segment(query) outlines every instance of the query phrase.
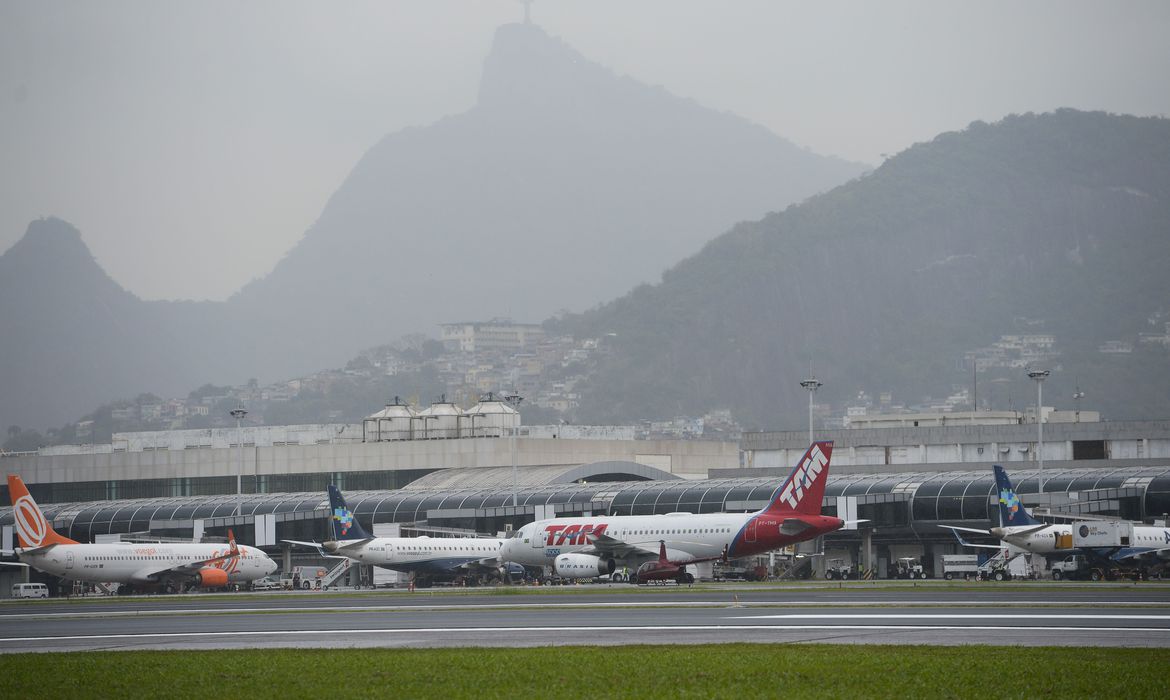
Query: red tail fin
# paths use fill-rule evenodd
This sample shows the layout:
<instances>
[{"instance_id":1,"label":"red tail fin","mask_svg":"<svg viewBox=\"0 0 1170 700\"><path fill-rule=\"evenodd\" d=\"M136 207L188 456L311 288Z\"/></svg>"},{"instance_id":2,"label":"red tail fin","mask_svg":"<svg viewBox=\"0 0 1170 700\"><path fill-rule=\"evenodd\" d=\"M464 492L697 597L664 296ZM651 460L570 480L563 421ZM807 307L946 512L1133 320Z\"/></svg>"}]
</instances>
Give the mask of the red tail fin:
<instances>
[{"instance_id":1,"label":"red tail fin","mask_svg":"<svg viewBox=\"0 0 1170 700\"><path fill-rule=\"evenodd\" d=\"M833 442L829 441L813 443L806 452L790 475L775 492L771 502L764 511L779 514L790 514L819 515L828 474Z\"/></svg>"},{"instance_id":2,"label":"red tail fin","mask_svg":"<svg viewBox=\"0 0 1170 700\"><path fill-rule=\"evenodd\" d=\"M667 557L666 545L664 540L660 540L659 564L669 564Z\"/></svg>"},{"instance_id":3,"label":"red tail fin","mask_svg":"<svg viewBox=\"0 0 1170 700\"><path fill-rule=\"evenodd\" d=\"M13 508L14 521L19 547L27 549L55 544L78 544L74 540L64 537L55 532L47 521L19 476L10 474L7 479L10 497Z\"/></svg>"}]
</instances>

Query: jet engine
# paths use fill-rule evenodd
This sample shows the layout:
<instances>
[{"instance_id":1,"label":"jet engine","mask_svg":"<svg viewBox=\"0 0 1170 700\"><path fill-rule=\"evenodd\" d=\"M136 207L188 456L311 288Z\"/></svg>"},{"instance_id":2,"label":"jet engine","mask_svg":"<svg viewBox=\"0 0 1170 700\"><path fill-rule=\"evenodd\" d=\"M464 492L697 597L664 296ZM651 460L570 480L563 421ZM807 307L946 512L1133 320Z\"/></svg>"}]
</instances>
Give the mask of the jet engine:
<instances>
[{"instance_id":1,"label":"jet engine","mask_svg":"<svg viewBox=\"0 0 1170 700\"><path fill-rule=\"evenodd\" d=\"M615 569L615 561L611 558L604 559L593 555L571 553L558 556L554 561L554 569L557 575L566 578L593 578L612 573Z\"/></svg>"},{"instance_id":2,"label":"jet engine","mask_svg":"<svg viewBox=\"0 0 1170 700\"><path fill-rule=\"evenodd\" d=\"M198 572L198 586L210 588L228 586L228 573L221 569L213 567L203 567Z\"/></svg>"}]
</instances>

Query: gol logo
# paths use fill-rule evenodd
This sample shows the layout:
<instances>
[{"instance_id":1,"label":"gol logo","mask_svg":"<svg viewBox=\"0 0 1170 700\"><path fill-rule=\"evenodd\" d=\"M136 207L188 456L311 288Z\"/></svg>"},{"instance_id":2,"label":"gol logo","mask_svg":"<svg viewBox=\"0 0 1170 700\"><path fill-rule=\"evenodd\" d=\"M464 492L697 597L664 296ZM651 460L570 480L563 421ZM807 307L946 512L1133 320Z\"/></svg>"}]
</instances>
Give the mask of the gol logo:
<instances>
[{"instance_id":1,"label":"gol logo","mask_svg":"<svg viewBox=\"0 0 1170 700\"><path fill-rule=\"evenodd\" d=\"M28 547L38 547L42 545L48 533L49 527L44 517L30 496L26 495L19 497L14 505L14 517L19 537L26 542Z\"/></svg>"},{"instance_id":2,"label":"gol logo","mask_svg":"<svg viewBox=\"0 0 1170 700\"><path fill-rule=\"evenodd\" d=\"M228 556L231 550L222 551L212 551L212 559L222 556L229 557L218 561L211 563L212 568L218 568L228 573L236 572L239 566L238 557Z\"/></svg>"}]
</instances>

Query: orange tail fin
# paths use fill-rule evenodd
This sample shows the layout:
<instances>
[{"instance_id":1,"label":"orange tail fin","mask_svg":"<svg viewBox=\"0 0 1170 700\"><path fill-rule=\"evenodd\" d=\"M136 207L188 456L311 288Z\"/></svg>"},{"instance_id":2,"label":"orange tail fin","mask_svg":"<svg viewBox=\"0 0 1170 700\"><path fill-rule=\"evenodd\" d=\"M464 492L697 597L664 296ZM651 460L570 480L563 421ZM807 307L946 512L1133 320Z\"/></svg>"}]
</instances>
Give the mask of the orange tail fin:
<instances>
[{"instance_id":1,"label":"orange tail fin","mask_svg":"<svg viewBox=\"0 0 1170 700\"><path fill-rule=\"evenodd\" d=\"M15 527L19 547L27 549L57 544L78 544L77 542L56 533L46 519L19 476L11 474L7 477L10 498L12 503Z\"/></svg>"}]
</instances>

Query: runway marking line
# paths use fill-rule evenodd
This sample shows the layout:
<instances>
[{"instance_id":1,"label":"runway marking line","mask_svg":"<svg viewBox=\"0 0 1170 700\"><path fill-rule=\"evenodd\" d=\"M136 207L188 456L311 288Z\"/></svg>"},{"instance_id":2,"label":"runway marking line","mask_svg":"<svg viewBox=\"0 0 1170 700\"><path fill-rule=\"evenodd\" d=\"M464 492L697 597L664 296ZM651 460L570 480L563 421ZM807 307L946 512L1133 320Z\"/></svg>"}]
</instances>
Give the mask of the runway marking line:
<instances>
[{"instance_id":1,"label":"runway marking line","mask_svg":"<svg viewBox=\"0 0 1170 700\"><path fill-rule=\"evenodd\" d=\"M22 637L0 639L0 643L12 643L152 639L217 638L267 636L343 636L382 634L387 635L457 633L558 632L572 632L591 631L603 632L694 631L718 632L727 631L828 631L824 625L725 625L700 626L696 625L674 626L659 626L609 627L605 626L571 627L509 627L477 628L473 627L322 630L241 631L225 632L190 632ZM859 631L957 631L1040 632L1170 632L1170 628L1110 627L966 626L930 625L843 625L831 627L832 631L854 630Z\"/></svg>"},{"instance_id":2,"label":"runway marking line","mask_svg":"<svg viewBox=\"0 0 1170 700\"><path fill-rule=\"evenodd\" d=\"M431 604L370 606L327 606L220 608L190 608L128 610L7 613L0 612L0 619L44 619L78 617L152 616L198 614L232 614L323 612L398 612L420 610L449 610L453 611L517 609L602 608L683 608L690 607L717 608L731 606L728 600L714 601L605 602L541 603ZM926 601L743 601L741 607L773 608L792 607L840 607L851 608L904 606L909 607L1011 607L1032 606L1055 607L1164 607L1170 605L1169 601L949 601L926 600Z\"/></svg>"}]
</instances>

